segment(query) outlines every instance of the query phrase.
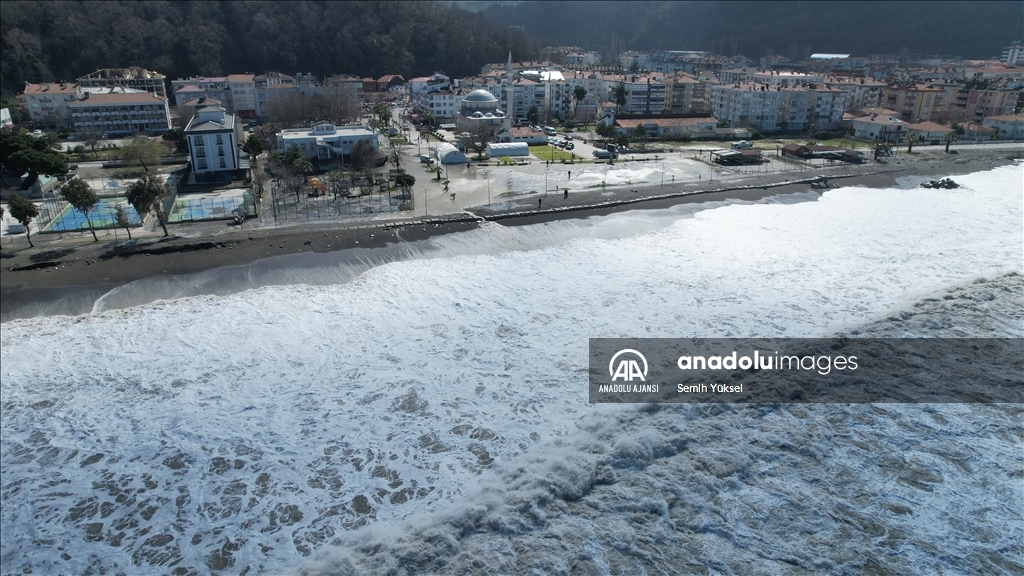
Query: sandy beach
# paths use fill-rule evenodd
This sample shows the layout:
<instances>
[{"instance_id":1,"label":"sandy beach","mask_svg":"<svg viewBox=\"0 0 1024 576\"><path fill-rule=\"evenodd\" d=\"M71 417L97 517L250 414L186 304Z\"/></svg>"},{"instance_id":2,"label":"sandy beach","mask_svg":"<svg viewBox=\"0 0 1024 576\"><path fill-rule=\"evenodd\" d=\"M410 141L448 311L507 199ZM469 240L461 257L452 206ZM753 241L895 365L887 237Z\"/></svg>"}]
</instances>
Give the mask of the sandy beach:
<instances>
[{"instance_id":1,"label":"sandy beach","mask_svg":"<svg viewBox=\"0 0 1024 576\"><path fill-rule=\"evenodd\" d=\"M244 265L265 258L308 252L328 252L352 248L374 248L473 229L486 219L510 226L532 224L566 218L584 218L626 210L664 208L683 203L708 202L735 199L752 201L771 195L808 192L811 182L825 177L832 186L890 187L898 177L910 176L943 177L980 171L1011 163L1022 150L1009 148L961 149L956 157L937 150L891 158L885 163L866 162L862 165L707 182L575 192L566 199L555 193L544 198L542 208L512 212L489 211L486 207L472 208L448 215L378 221L337 221L291 227L235 230L208 237L147 238L131 242L93 242L85 234L59 239L49 235L34 236L35 248L28 248L22 237L5 243L2 254L2 265L0 318L4 321L33 314L32 309L43 303L61 301L63 314L85 312L98 297L117 286L158 275L185 275L227 266Z\"/></svg>"}]
</instances>

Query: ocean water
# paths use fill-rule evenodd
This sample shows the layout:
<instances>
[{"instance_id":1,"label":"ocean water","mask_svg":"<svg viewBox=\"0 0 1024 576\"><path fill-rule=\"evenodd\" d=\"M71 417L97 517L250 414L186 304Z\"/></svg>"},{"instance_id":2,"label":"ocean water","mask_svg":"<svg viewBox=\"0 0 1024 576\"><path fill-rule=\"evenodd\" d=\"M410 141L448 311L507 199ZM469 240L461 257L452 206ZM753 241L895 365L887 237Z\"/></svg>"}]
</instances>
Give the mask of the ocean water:
<instances>
[{"instance_id":1,"label":"ocean water","mask_svg":"<svg viewBox=\"0 0 1024 576\"><path fill-rule=\"evenodd\" d=\"M587 403L587 339L591 337L813 337L837 334L936 337L1024 336L1024 200L1021 165L957 177L960 190L919 190L913 178L892 189L847 188L749 203L728 202L510 228L499 225L395 248L278 259L251 267L133 283L104 296L87 316L43 316L0 324L0 499L0 571L73 574L306 573L640 574L677 573L1015 573L1024 569L1024 472L1022 407L1005 405L593 406Z\"/></svg>"}]
</instances>

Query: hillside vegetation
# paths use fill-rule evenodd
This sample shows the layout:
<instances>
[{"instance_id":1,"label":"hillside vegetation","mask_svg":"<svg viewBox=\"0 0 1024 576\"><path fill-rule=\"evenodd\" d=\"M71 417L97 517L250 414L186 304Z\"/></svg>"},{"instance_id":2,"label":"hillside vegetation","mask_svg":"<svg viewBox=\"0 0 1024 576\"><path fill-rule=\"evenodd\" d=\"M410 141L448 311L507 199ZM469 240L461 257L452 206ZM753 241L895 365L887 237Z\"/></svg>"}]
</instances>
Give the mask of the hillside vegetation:
<instances>
[{"instance_id":1,"label":"hillside vegetation","mask_svg":"<svg viewBox=\"0 0 1024 576\"><path fill-rule=\"evenodd\" d=\"M274 70L290 74L300 72L321 75L340 73L377 77L384 74L425 75L438 70L457 76L477 73L486 62L504 62L510 50L520 59L537 57L538 45L518 29L489 24L480 17L443 2L303 1L273 2L241 1L203 2L146 1L142 2L100 1L79 2L10 0L0 3L0 87L8 96L24 88L24 82L71 80L102 67L140 66L163 73L171 78Z\"/></svg>"}]
</instances>

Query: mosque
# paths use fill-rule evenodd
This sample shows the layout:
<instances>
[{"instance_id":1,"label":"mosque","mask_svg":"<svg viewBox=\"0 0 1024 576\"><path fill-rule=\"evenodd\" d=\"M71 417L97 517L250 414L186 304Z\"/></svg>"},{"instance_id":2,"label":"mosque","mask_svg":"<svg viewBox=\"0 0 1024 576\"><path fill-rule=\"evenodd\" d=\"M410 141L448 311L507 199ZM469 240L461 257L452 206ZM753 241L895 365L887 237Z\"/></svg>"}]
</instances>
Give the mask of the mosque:
<instances>
[{"instance_id":1,"label":"mosque","mask_svg":"<svg viewBox=\"0 0 1024 576\"><path fill-rule=\"evenodd\" d=\"M512 118L499 108L499 101L495 96L486 90L478 89L467 94L462 101L461 106L455 118L456 122L456 128L459 133L466 132L473 134L477 133L481 125L491 126L492 133L497 133L512 126ZM511 109L512 81L512 62L510 52L507 67L506 93L509 97L509 109Z\"/></svg>"},{"instance_id":2,"label":"mosque","mask_svg":"<svg viewBox=\"0 0 1024 576\"><path fill-rule=\"evenodd\" d=\"M500 110L498 101L490 92L480 89L471 92L462 99L461 107L456 117L456 128L458 132L467 132L471 134L476 134L482 124L490 126L494 134L506 128L510 128L512 124L510 117Z\"/></svg>"}]
</instances>

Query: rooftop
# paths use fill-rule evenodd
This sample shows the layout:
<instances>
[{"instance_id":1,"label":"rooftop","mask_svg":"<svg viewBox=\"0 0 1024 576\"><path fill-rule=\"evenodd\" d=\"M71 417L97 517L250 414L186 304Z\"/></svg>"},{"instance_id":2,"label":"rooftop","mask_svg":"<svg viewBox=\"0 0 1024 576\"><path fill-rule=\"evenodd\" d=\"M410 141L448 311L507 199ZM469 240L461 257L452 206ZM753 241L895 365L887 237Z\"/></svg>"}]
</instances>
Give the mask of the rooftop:
<instances>
[{"instance_id":1,"label":"rooftop","mask_svg":"<svg viewBox=\"0 0 1024 576\"><path fill-rule=\"evenodd\" d=\"M365 125L349 125L345 126L335 126L334 132L328 133L314 133L314 127L285 129L278 133L284 138L302 138L332 136L372 136L377 134L377 131Z\"/></svg>"},{"instance_id":2,"label":"rooftop","mask_svg":"<svg viewBox=\"0 0 1024 576\"><path fill-rule=\"evenodd\" d=\"M952 132L953 129L931 121L927 121L909 125L907 129L924 132Z\"/></svg>"},{"instance_id":3,"label":"rooftop","mask_svg":"<svg viewBox=\"0 0 1024 576\"><path fill-rule=\"evenodd\" d=\"M26 94L66 94L75 93L77 85L74 83L49 83L33 84L27 83L24 92Z\"/></svg>"},{"instance_id":4,"label":"rooftop","mask_svg":"<svg viewBox=\"0 0 1024 576\"><path fill-rule=\"evenodd\" d=\"M112 104L160 104L165 103L167 99L163 97L159 97L151 92L143 91L134 93L85 93L88 95L79 100L67 103L68 107Z\"/></svg>"}]
</instances>

